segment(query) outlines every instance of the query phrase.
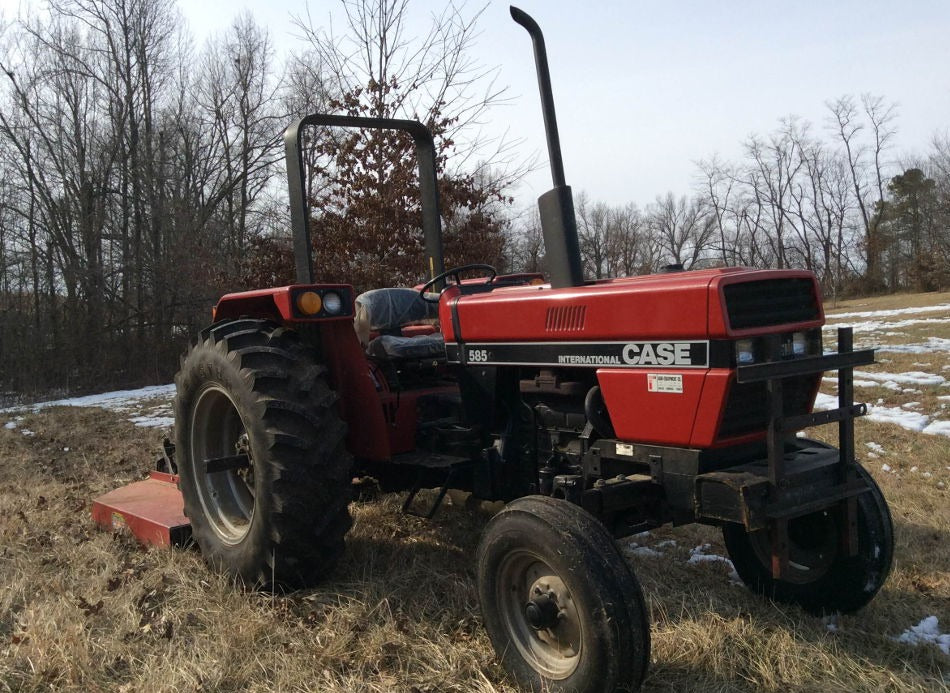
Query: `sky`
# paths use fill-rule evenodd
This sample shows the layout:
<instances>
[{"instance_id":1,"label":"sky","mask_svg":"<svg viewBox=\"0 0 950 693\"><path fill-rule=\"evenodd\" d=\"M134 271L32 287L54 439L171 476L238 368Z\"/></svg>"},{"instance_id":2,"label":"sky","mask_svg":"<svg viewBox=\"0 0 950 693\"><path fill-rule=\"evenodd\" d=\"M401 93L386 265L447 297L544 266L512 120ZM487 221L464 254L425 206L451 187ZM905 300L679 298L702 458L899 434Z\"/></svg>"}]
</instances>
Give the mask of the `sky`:
<instances>
[{"instance_id":1,"label":"sky","mask_svg":"<svg viewBox=\"0 0 950 693\"><path fill-rule=\"evenodd\" d=\"M611 204L647 204L668 191L690 193L696 182L696 161L717 154L729 160L741 157L741 142L753 133L767 134L784 117L796 114L822 129L828 114L824 103L841 95L871 93L898 103L898 134L891 155L895 162L926 153L934 133L950 131L950 1L801 0L797 2L680 0L674 2L521 0L519 6L534 17L545 32L567 181L575 190ZM492 110L485 131L516 141L519 157L537 156L539 164L515 194L526 205L551 186L530 40L526 32L509 18L507 1L490 0L482 13L472 58L498 70L498 83L508 87L509 102ZM179 6L199 46L210 36L223 33L237 14L246 8L268 29L279 52L300 46L290 17L307 15L307 0L179 0ZM338 0L310 0L308 9L315 24L342 23ZM426 32L429 15L445 2L413 0L409 34ZM7 18L22 3L42 5L42 0L0 0ZM464 11L473 12L483 5L469 1Z\"/></svg>"}]
</instances>

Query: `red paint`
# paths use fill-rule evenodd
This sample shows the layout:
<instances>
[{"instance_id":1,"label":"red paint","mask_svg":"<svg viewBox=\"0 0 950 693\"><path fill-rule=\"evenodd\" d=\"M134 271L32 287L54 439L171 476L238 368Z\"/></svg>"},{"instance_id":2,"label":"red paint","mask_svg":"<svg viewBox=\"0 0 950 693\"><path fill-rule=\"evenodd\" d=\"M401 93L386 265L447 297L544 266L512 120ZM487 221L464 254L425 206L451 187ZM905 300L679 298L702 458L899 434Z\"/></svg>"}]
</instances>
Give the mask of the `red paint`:
<instances>
[{"instance_id":1,"label":"red paint","mask_svg":"<svg viewBox=\"0 0 950 693\"><path fill-rule=\"evenodd\" d=\"M117 530L126 526L141 543L156 545L184 545L190 537L190 523L183 513L183 500L177 485L178 476L152 471L148 479L123 486L93 500L92 515L95 522L106 530Z\"/></svg>"},{"instance_id":2,"label":"red paint","mask_svg":"<svg viewBox=\"0 0 950 693\"><path fill-rule=\"evenodd\" d=\"M686 446L690 439L704 386L707 370L687 371L668 369L645 370L615 369L598 369L597 376L612 424L619 439L653 444ZM648 373L675 374L682 376L683 393L648 392Z\"/></svg>"},{"instance_id":3,"label":"red paint","mask_svg":"<svg viewBox=\"0 0 950 693\"><path fill-rule=\"evenodd\" d=\"M380 392L386 386L380 375L374 377L364 352L353 329L352 320L327 322L321 328L321 338L330 384L339 397L339 414L348 425L347 448L354 456L375 461L385 461L391 457L389 428L384 417Z\"/></svg>"},{"instance_id":4,"label":"red paint","mask_svg":"<svg viewBox=\"0 0 950 693\"><path fill-rule=\"evenodd\" d=\"M724 412L730 385L734 379L733 370L716 368L707 370L701 397L698 406L698 414L695 419L689 440L689 446L695 448L713 447L717 440L717 436Z\"/></svg>"},{"instance_id":5,"label":"red paint","mask_svg":"<svg viewBox=\"0 0 950 693\"><path fill-rule=\"evenodd\" d=\"M464 296L458 300L458 314L463 340L468 341L550 341L555 339L594 341L650 340L730 338L788 330L782 327L733 330L728 326L722 288L733 283L770 279L801 278L813 281L820 301L820 293L813 273L797 270L751 270L743 268L718 268L706 270L602 280L579 287L552 289L550 285L501 287L491 292ZM580 331L572 322L561 330L547 318L551 308L584 308L584 325ZM443 294L440 309L442 329L447 341L457 341L451 319L450 303L460 292L452 287ZM799 330L819 326L824 322L822 314L818 320L797 324Z\"/></svg>"},{"instance_id":6,"label":"red paint","mask_svg":"<svg viewBox=\"0 0 950 693\"><path fill-rule=\"evenodd\" d=\"M344 320L351 323L354 314L353 305L344 308L344 315L333 317L321 317L307 318L295 315L292 306L292 293L309 289L349 289L352 296L352 287L344 284L320 284L318 285L295 285L227 294L220 299L213 312L214 321L244 317L252 317L268 319L278 322L301 323L336 321Z\"/></svg>"},{"instance_id":7,"label":"red paint","mask_svg":"<svg viewBox=\"0 0 950 693\"><path fill-rule=\"evenodd\" d=\"M710 284L710 303L709 334L710 338L734 338L788 331L787 326L761 327L733 330L728 324L728 317L723 289L726 285L761 280L786 279L788 278L811 280L819 314L818 320L796 323L796 329L802 330L823 326L824 318L821 289L814 274L804 270L744 270L740 273L732 273L716 277Z\"/></svg>"}]
</instances>

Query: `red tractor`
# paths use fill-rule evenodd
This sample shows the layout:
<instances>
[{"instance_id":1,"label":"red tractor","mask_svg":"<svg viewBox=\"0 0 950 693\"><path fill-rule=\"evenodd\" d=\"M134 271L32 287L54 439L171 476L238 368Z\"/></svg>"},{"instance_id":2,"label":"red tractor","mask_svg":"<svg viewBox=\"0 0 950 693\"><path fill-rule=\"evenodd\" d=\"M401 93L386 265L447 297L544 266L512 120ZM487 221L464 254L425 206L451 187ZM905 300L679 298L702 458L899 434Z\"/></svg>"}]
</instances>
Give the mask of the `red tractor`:
<instances>
[{"instance_id":1,"label":"red tractor","mask_svg":"<svg viewBox=\"0 0 950 693\"><path fill-rule=\"evenodd\" d=\"M639 688L649 661L649 622L639 582L614 540L666 524L703 523L720 527L739 577L754 591L813 612L855 611L873 599L890 571L893 543L891 518L879 488L854 459L853 421L866 407L853 404L852 368L873 362L873 351L852 351L850 330L839 330L838 353L823 353L823 312L819 286L810 272L724 268L592 281L583 278L571 192L564 179L543 37L531 17L513 7L512 15L533 37L554 185L539 201L550 281L533 274L500 275L487 264L444 269L432 136L418 122L323 115L306 116L285 133L298 284L226 295L215 307L214 320L182 361L175 401L175 454L185 512L200 550L212 565L251 584L299 586L327 576L345 549L353 477L372 476L386 489L409 491L406 510L420 487L441 488L430 517L449 488L468 491L479 499L508 503L485 527L477 552L478 592L485 626L501 661L518 681L531 689L596 691ZM426 255L423 287L381 288L356 296L351 286L313 281L301 131L313 127L396 128L414 137L419 167ZM832 411L812 412L823 371L839 370L840 405ZM838 448L795 435L805 427L834 422L840 427Z\"/></svg>"}]
</instances>

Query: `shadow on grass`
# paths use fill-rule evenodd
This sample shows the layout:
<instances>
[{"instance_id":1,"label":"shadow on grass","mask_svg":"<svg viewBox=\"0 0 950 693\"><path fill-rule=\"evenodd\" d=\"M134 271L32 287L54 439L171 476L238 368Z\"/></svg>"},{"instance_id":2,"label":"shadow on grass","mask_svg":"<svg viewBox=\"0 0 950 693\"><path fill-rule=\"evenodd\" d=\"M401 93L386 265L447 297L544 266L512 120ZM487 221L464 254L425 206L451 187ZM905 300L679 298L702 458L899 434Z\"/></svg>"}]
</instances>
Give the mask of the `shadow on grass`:
<instances>
[{"instance_id":1,"label":"shadow on grass","mask_svg":"<svg viewBox=\"0 0 950 693\"><path fill-rule=\"evenodd\" d=\"M634 561L654 616L655 659L645 690L773 690L775 682L783 682L783 670L807 682L785 687L797 690L945 690L950 670L950 661L934 645L913 646L896 642L895 637L930 614L941 618L941 630L946 630L946 597L948 581L945 532L895 521L895 564L882 590L867 606L853 614L818 618L793 605L777 603L729 581L725 563L685 565L685 551L658 559ZM774 675L761 662L764 651L774 660ZM817 688L825 666L827 670L827 684ZM708 666L695 666L696 658L712 663ZM721 545L708 553L726 554ZM921 565L919 561L930 553L932 560ZM761 652L749 645L761 642Z\"/></svg>"}]
</instances>

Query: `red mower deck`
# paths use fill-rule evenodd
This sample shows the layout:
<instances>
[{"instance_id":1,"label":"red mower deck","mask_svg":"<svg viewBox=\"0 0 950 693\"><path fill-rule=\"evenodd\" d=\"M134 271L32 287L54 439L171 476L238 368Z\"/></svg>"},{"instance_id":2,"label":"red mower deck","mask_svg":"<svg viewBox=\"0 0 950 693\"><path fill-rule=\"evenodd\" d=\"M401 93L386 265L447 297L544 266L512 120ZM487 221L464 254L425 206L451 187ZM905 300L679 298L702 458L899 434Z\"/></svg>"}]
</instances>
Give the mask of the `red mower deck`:
<instances>
[{"instance_id":1,"label":"red mower deck","mask_svg":"<svg viewBox=\"0 0 950 693\"><path fill-rule=\"evenodd\" d=\"M151 470L148 479L130 484L107 493L93 501L92 514L94 521L104 529L117 530L125 527L143 544L183 546L191 539L191 526L183 511L183 501L178 486L178 476Z\"/></svg>"}]
</instances>

